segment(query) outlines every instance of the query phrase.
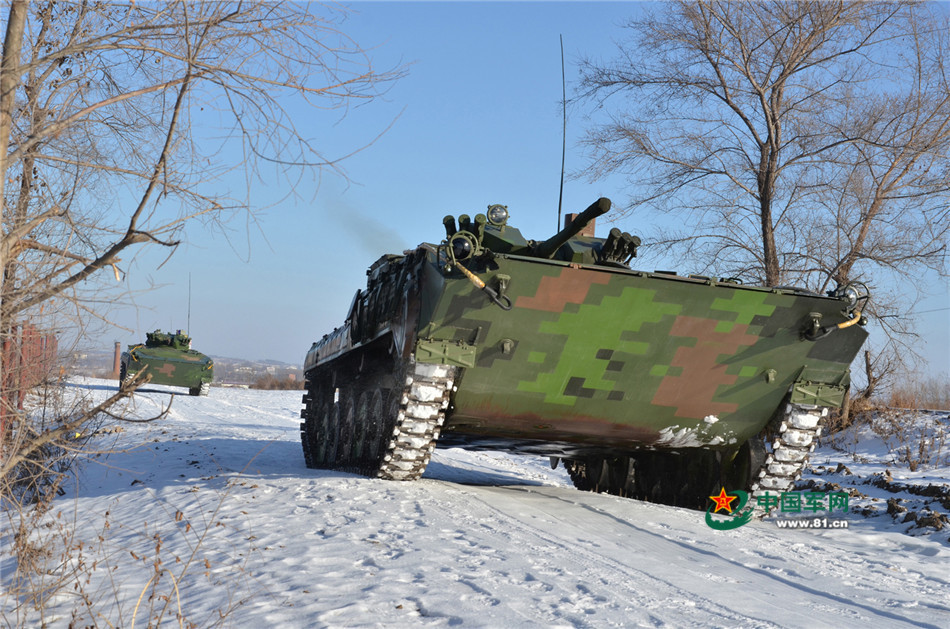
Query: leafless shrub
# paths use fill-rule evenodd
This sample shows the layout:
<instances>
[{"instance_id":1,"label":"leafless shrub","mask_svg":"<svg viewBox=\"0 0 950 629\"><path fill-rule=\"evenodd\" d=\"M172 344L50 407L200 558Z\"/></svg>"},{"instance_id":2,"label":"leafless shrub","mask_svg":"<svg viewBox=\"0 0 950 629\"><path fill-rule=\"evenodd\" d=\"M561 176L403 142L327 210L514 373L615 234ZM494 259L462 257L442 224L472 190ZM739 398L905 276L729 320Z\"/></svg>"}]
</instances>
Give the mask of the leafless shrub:
<instances>
[{"instance_id":1,"label":"leafless shrub","mask_svg":"<svg viewBox=\"0 0 950 629\"><path fill-rule=\"evenodd\" d=\"M950 454L944 454L950 428L936 416L931 414L913 414L906 411L893 409L878 409L869 423L873 430L896 457L895 463L907 465L912 472L922 467L935 467L950 464Z\"/></svg>"},{"instance_id":2,"label":"leafless shrub","mask_svg":"<svg viewBox=\"0 0 950 629\"><path fill-rule=\"evenodd\" d=\"M866 409L853 415L854 421L848 429L825 435L823 442L838 450L856 455L862 438L869 432L881 440L890 453L892 466L904 465L912 472L929 467L938 467L950 465L950 453L947 446L950 441L950 429L943 415L931 413L923 413L891 408L878 404L869 404Z\"/></svg>"},{"instance_id":3,"label":"leafless shrub","mask_svg":"<svg viewBox=\"0 0 950 629\"><path fill-rule=\"evenodd\" d=\"M11 609L18 613L25 604L38 611L42 619L46 603L65 590L76 572L68 567L74 561L83 566L83 545L73 541L73 526L63 519L61 513L51 517L56 498L63 494L62 487L69 478L77 459L94 454L88 443L101 431L108 418L116 418L112 411L120 401L129 397L148 377L132 378L102 402L94 404L83 398L69 399L63 393L63 383L41 386L28 399L24 410L15 416L7 415L10 425L2 445L4 457L0 462L0 506L5 523L4 531L12 531L2 548L0 559L13 565L8 581L2 585L7 598L14 598ZM122 420L150 422L162 417L168 412L166 408L156 416L139 420Z\"/></svg>"},{"instance_id":4,"label":"leafless shrub","mask_svg":"<svg viewBox=\"0 0 950 629\"><path fill-rule=\"evenodd\" d=\"M945 377L921 375L904 371L885 370L877 373L889 375L887 379L871 380L870 385L850 400L848 412L832 415L826 432L828 443L839 449L854 453L861 428L868 428L883 441L895 458L893 463L906 465L913 472L923 467L950 464L950 454L944 453L950 436L950 426L940 419L943 415L919 411L950 409L950 386ZM870 360L866 351L866 363Z\"/></svg>"},{"instance_id":5,"label":"leafless shrub","mask_svg":"<svg viewBox=\"0 0 950 629\"><path fill-rule=\"evenodd\" d=\"M60 490L64 477L89 437L97 432L107 418L119 419L110 410L120 401L129 397L149 377L143 374L126 382L112 395L98 404L89 404L83 400L66 404L57 393L52 393L48 387L44 388L27 410L7 418L11 420L2 445L4 454L0 467L0 498L5 503L19 506L36 505L39 510L44 511L52 499ZM140 421L150 421L163 417L167 409L155 417Z\"/></svg>"}]
</instances>

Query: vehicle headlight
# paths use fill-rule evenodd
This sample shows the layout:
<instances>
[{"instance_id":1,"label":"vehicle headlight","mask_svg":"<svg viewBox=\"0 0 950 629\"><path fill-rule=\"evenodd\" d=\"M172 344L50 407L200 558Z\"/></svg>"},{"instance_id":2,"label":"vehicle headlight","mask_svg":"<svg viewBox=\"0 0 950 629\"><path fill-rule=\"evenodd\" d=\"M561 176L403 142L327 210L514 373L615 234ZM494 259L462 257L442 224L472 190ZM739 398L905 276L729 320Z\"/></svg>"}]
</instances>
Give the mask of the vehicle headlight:
<instances>
[{"instance_id":1,"label":"vehicle headlight","mask_svg":"<svg viewBox=\"0 0 950 629\"><path fill-rule=\"evenodd\" d=\"M847 309L850 310L854 308L861 297L862 293L855 284L851 283L839 287L834 291L833 296L839 299L843 299L847 304Z\"/></svg>"},{"instance_id":2,"label":"vehicle headlight","mask_svg":"<svg viewBox=\"0 0 950 629\"><path fill-rule=\"evenodd\" d=\"M500 227L506 224L509 214L506 206L498 204L488 206L487 216L489 223L495 226Z\"/></svg>"},{"instance_id":3,"label":"vehicle headlight","mask_svg":"<svg viewBox=\"0 0 950 629\"><path fill-rule=\"evenodd\" d=\"M459 231L450 239L449 244L453 256L456 261L466 260L472 256L476 248L474 236L465 231Z\"/></svg>"}]
</instances>

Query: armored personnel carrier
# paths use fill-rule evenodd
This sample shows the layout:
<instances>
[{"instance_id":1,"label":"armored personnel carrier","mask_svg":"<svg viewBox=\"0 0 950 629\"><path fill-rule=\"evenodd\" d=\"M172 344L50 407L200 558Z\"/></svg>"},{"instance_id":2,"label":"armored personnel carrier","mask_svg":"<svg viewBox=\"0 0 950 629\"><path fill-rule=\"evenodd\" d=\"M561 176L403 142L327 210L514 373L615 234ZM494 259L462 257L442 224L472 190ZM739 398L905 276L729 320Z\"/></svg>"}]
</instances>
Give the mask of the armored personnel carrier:
<instances>
[{"instance_id":1,"label":"armored personnel carrier","mask_svg":"<svg viewBox=\"0 0 950 629\"><path fill-rule=\"evenodd\" d=\"M121 357L119 381L123 382L144 370L151 376L150 383L187 387L191 396L208 395L213 377L213 362L211 358L191 348L191 338L179 330L173 334L157 330L145 334L147 338L145 344L130 345L128 351L124 352Z\"/></svg>"},{"instance_id":2,"label":"armored personnel carrier","mask_svg":"<svg viewBox=\"0 0 950 629\"><path fill-rule=\"evenodd\" d=\"M554 466L562 460L577 488L699 508L720 488L784 492L798 476L829 411L841 406L849 386L849 365L867 336L861 311L869 296L863 285L846 285L825 296L792 287L749 286L732 279L635 270L629 267L641 240L615 228L603 239L584 228L609 210L610 200L602 198L570 221L560 233L540 243L526 238L509 223L507 207L492 204L485 214L444 218L445 240L398 254L383 255L368 270L367 287L356 292L344 324L313 344L306 356L301 435L306 465L398 480L415 480L424 472L434 446L499 450L548 456Z\"/></svg>"}]
</instances>

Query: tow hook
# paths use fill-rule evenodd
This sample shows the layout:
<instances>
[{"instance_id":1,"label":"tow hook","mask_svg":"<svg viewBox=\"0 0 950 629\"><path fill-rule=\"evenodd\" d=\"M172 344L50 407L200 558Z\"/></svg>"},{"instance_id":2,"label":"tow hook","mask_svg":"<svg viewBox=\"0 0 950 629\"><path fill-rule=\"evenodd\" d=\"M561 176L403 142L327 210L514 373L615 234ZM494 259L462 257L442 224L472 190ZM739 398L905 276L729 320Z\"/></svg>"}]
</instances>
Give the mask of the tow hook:
<instances>
[{"instance_id":1,"label":"tow hook","mask_svg":"<svg viewBox=\"0 0 950 629\"><path fill-rule=\"evenodd\" d=\"M485 284L485 282L461 264L456 264L455 267L461 271L475 286L485 292L491 301L507 312L512 309L512 303L509 297L503 294L501 295L493 289Z\"/></svg>"}]
</instances>

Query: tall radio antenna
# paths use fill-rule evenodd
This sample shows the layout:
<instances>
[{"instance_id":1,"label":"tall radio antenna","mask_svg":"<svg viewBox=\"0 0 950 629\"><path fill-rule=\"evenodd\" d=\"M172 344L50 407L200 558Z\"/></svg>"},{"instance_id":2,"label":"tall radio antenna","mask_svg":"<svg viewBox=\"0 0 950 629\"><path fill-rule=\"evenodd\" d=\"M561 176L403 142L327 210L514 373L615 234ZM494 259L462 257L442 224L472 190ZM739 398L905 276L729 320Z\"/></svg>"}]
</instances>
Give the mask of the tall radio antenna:
<instances>
[{"instance_id":1,"label":"tall radio antenna","mask_svg":"<svg viewBox=\"0 0 950 629\"><path fill-rule=\"evenodd\" d=\"M558 212L556 232L561 229L561 222L564 179L566 147L566 86L564 56L563 35L559 34L560 42L562 74L562 158L559 195Z\"/></svg>"},{"instance_id":2,"label":"tall radio antenna","mask_svg":"<svg viewBox=\"0 0 950 629\"><path fill-rule=\"evenodd\" d=\"M188 301L187 324L187 331L186 329L187 334L191 334L190 322L191 308L191 272L189 272L188 293Z\"/></svg>"}]
</instances>

